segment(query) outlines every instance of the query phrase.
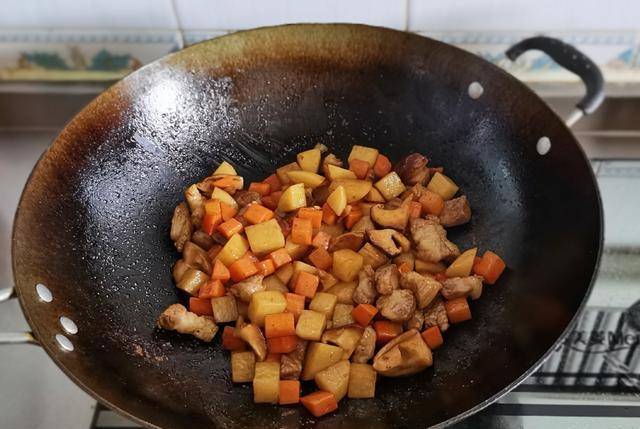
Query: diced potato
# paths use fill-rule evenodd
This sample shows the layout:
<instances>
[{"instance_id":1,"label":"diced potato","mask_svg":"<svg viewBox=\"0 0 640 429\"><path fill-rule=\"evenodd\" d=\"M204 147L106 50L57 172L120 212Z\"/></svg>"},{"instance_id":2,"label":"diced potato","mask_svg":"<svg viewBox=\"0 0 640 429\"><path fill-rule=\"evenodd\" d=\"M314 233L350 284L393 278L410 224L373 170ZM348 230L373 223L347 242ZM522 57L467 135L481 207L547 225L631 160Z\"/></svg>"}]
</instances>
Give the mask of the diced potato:
<instances>
[{"instance_id":1,"label":"diced potato","mask_svg":"<svg viewBox=\"0 0 640 429\"><path fill-rule=\"evenodd\" d=\"M256 361L254 353L251 351L244 351L240 352L231 352L231 359L232 381L235 383L240 383L251 382L254 378L254 374Z\"/></svg>"},{"instance_id":2,"label":"diced potato","mask_svg":"<svg viewBox=\"0 0 640 429\"><path fill-rule=\"evenodd\" d=\"M371 398L375 397L375 387L377 374L371 365L360 363L352 363L350 367L350 371L348 391L348 398Z\"/></svg>"},{"instance_id":3,"label":"diced potato","mask_svg":"<svg viewBox=\"0 0 640 429\"><path fill-rule=\"evenodd\" d=\"M300 171L292 171L286 172L291 182L296 184L301 183L305 186L311 188L315 188L319 186L324 182L325 178L319 174L308 171L298 170Z\"/></svg>"},{"instance_id":4,"label":"diced potato","mask_svg":"<svg viewBox=\"0 0 640 429\"><path fill-rule=\"evenodd\" d=\"M311 301L309 305L309 309L323 314L328 318L326 319L332 319L334 309L337 302L337 296L335 295L324 292L317 292L313 299Z\"/></svg>"},{"instance_id":5,"label":"diced potato","mask_svg":"<svg viewBox=\"0 0 640 429\"><path fill-rule=\"evenodd\" d=\"M297 162L293 162L288 164L287 164L277 169L276 168L276 173L280 181L283 185L287 185L291 183L290 182L287 172L292 171L300 170L300 167Z\"/></svg>"},{"instance_id":6,"label":"diced potato","mask_svg":"<svg viewBox=\"0 0 640 429\"><path fill-rule=\"evenodd\" d=\"M230 206L237 210L239 207L237 203L233 197L229 193L224 190L220 188L215 187L212 192L211 199L220 201Z\"/></svg>"},{"instance_id":7,"label":"diced potato","mask_svg":"<svg viewBox=\"0 0 640 429\"><path fill-rule=\"evenodd\" d=\"M346 195L347 200L347 204L350 204L360 200L368 194L372 188L372 182L366 180L352 179L336 179L331 182L329 187L330 191L334 190L339 186L344 187Z\"/></svg>"},{"instance_id":8,"label":"diced potato","mask_svg":"<svg viewBox=\"0 0 640 429\"><path fill-rule=\"evenodd\" d=\"M223 161L213 173L212 175L216 176L217 175L237 175L237 173L235 169L231 164L226 161Z\"/></svg>"},{"instance_id":9,"label":"diced potato","mask_svg":"<svg viewBox=\"0 0 640 429\"><path fill-rule=\"evenodd\" d=\"M284 284L287 285L291 279L293 275L294 271L293 270L293 264L291 263L287 263L275 271L274 275Z\"/></svg>"},{"instance_id":10,"label":"diced potato","mask_svg":"<svg viewBox=\"0 0 640 429\"><path fill-rule=\"evenodd\" d=\"M353 171L334 165L328 163L326 172L328 180L345 179L357 179L357 177Z\"/></svg>"},{"instance_id":11,"label":"diced potato","mask_svg":"<svg viewBox=\"0 0 640 429\"><path fill-rule=\"evenodd\" d=\"M297 260L303 257L306 253L308 249L308 245L293 243L290 237L288 237L285 244L285 249L289 255L293 260Z\"/></svg>"},{"instance_id":12,"label":"diced potato","mask_svg":"<svg viewBox=\"0 0 640 429\"><path fill-rule=\"evenodd\" d=\"M304 184L298 183L288 187L283 193L280 198L278 204L278 209L282 211L289 212L306 206L306 196L305 191Z\"/></svg>"},{"instance_id":13,"label":"diced potato","mask_svg":"<svg viewBox=\"0 0 640 429\"><path fill-rule=\"evenodd\" d=\"M333 252L333 263L332 267L333 273L339 280L346 282L352 281L357 277L359 272L362 268L364 259L363 256L350 249L341 249Z\"/></svg>"},{"instance_id":14,"label":"diced potato","mask_svg":"<svg viewBox=\"0 0 640 429\"><path fill-rule=\"evenodd\" d=\"M438 262L437 263L425 261L419 259L415 259L415 271L421 274L429 273L430 274L434 274L445 271L447 267L443 264Z\"/></svg>"},{"instance_id":15,"label":"diced potato","mask_svg":"<svg viewBox=\"0 0 640 429\"><path fill-rule=\"evenodd\" d=\"M235 234L230 238L218 254L217 257L218 260L228 267L230 265L234 262L242 257L249 250L249 246L246 240L239 234Z\"/></svg>"},{"instance_id":16,"label":"diced potato","mask_svg":"<svg viewBox=\"0 0 640 429\"><path fill-rule=\"evenodd\" d=\"M354 145L349 155L348 160L349 162L353 159L358 159L365 162L369 163L370 167L373 167L377 159L379 152L377 149L358 145Z\"/></svg>"},{"instance_id":17,"label":"diced potato","mask_svg":"<svg viewBox=\"0 0 640 429\"><path fill-rule=\"evenodd\" d=\"M233 296L225 295L227 296L212 298L211 302L213 313L214 321L217 323L224 323L234 321L237 319L238 315L236 300Z\"/></svg>"},{"instance_id":18,"label":"diced potato","mask_svg":"<svg viewBox=\"0 0 640 429\"><path fill-rule=\"evenodd\" d=\"M285 284L281 281L275 273L268 276L263 279L263 283L267 291L272 290L279 291L283 293L289 292L289 290Z\"/></svg>"},{"instance_id":19,"label":"diced potato","mask_svg":"<svg viewBox=\"0 0 640 429\"><path fill-rule=\"evenodd\" d=\"M297 155L297 162L301 169L313 173L317 172L321 161L321 150L317 148L316 148L302 152Z\"/></svg>"},{"instance_id":20,"label":"diced potato","mask_svg":"<svg viewBox=\"0 0 640 429\"><path fill-rule=\"evenodd\" d=\"M347 327L339 327L332 329L325 330L321 339L322 342L340 346L344 351L343 359L349 359L355 350L364 332L363 328L359 326L349 326Z\"/></svg>"},{"instance_id":21,"label":"diced potato","mask_svg":"<svg viewBox=\"0 0 640 429\"><path fill-rule=\"evenodd\" d=\"M262 292L257 292L252 295L248 311L249 319L255 324L261 327L264 326L264 319L266 315L281 313L286 309L287 303L284 294L278 291L260 291Z\"/></svg>"},{"instance_id":22,"label":"diced potato","mask_svg":"<svg viewBox=\"0 0 640 429\"><path fill-rule=\"evenodd\" d=\"M253 385L254 403L277 403L279 395L280 363L278 362L256 362L255 367L255 372L253 380Z\"/></svg>"},{"instance_id":23,"label":"diced potato","mask_svg":"<svg viewBox=\"0 0 640 429\"><path fill-rule=\"evenodd\" d=\"M363 256L363 266L371 265L374 270L381 266L384 265L388 262L388 258L386 254L382 251L369 243L366 243L359 251L358 253Z\"/></svg>"},{"instance_id":24,"label":"diced potato","mask_svg":"<svg viewBox=\"0 0 640 429\"><path fill-rule=\"evenodd\" d=\"M320 279L320 283L322 284L322 290L326 290L332 287L339 282L338 281L331 273L330 273L326 271L318 270L318 275Z\"/></svg>"},{"instance_id":25,"label":"diced potato","mask_svg":"<svg viewBox=\"0 0 640 429\"><path fill-rule=\"evenodd\" d=\"M347 360L342 360L316 373L314 378L315 382L319 389L333 393L337 401L340 401L347 393L349 383L350 367L350 362Z\"/></svg>"},{"instance_id":26,"label":"diced potato","mask_svg":"<svg viewBox=\"0 0 640 429\"><path fill-rule=\"evenodd\" d=\"M401 179L394 170L383 177L378 181L374 185L380 192L385 199L389 200L401 194L405 191L406 188Z\"/></svg>"},{"instance_id":27,"label":"diced potato","mask_svg":"<svg viewBox=\"0 0 640 429\"><path fill-rule=\"evenodd\" d=\"M372 187L369 192L365 197L365 200L372 203L385 203L386 201L382 194L374 187Z\"/></svg>"},{"instance_id":28,"label":"diced potato","mask_svg":"<svg viewBox=\"0 0 640 429\"><path fill-rule=\"evenodd\" d=\"M445 271L445 275L448 277L465 277L470 276L473 265L475 257L477 252L477 248L473 248L467 250L460 255Z\"/></svg>"},{"instance_id":29,"label":"diced potato","mask_svg":"<svg viewBox=\"0 0 640 429\"><path fill-rule=\"evenodd\" d=\"M257 224L245 227L245 232L251 248L252 252L259 256L281 248L285 246L285 239L281 229L276 219L270 219L270 220Z\"/></svg>"},{"instance_id":30,"label":"diced potato","mask_svg":"<svg viewBox=\"0 0 640 429\"><path fill-rule=\"evenodd\" d=\"M296 335L301 338L308 340L319 341L326 326L326 315L310 310L303 310L300 315L296 327Z\"/></svg>"},{"instance_id":31,"label":"diced potato","mask_svg":"<svg viewBox=\"0 0 640 429\"><path fill-rule=\"evenodd\" d=\"M317 274L318 270L317 268L311 265L301 261L294 261L293 264L294 276L296 272L303 271L307 272L311 274Z\"/></svg>"},{"instance_id":32,"label":"diced potato","mask_svg":"<svg viewBox=\"0 0 640 429\"><path fill-rule=\"evenodd\" d=\"M332 327L337 328L341 327L355 323L355 322L352 316L352 311L354 308L354 306L349 304L341 304L339 303L335 305L332 322Z\"/></svg>"},{"instance_id":33,"label":"diced potato","mask_svg":"<svg viewBox=\"0 0 640 429\"><path fill-rule=\"evenodd\" d=\"M341 215L346 207L347 203L347 196L345 188L343 186L339 186L331 192L327 199L327 203L332 210L339 216Z\"/></svg>"},{"instance_id":34,"label":"diced potato","mask_svg":"<svg viewBox=\"0 0 640 429\"><path fill-rule=\"evenodd\" d=\"M459 188L450 178L441 173L436 172L431 179L427 187L428 190L436 193L441 196L444 200L448 200L452 198L457 192Z\"/></svg>"},{"instance_id":35,"label":"diced potato","mask_svg":"<svg viewBox=\"0 0 640 429\"><path fill-rule=\"evenodd\" d=\"M343 350L339 347L317 342L313 342L308 345L304 362L302 376L302 380L310 380L315 377L316 373L336 363L342 359Z\"/></svg>"},{"instance_id":36,"label":"diced potato","mask_svg":"<svg viewBox=\"0 0 640 429\"><path fill-rule=\"evenodd\" d=\"M178 288L183 290L191 295L196 295L200 288L209 281L209 276L205 273L199 270L192 268L188 268L184 273L181 278L177 285Z\"/></svg>"},{"instance_id":37,"label":"diced potato","mask_svg":"<svg viewBox=\"0 0 640 429\"><path fill-rule=\"evenodd\" d=\"M337 298L337 303L344 304L353 304L353 295L355 290L357 286L357 282L339 282L324 292L335 295Z\"/></svg>"},{"instance_id":38,"label":"diced potato","mask_svg":"<svg viewBox=\"0 0 640 429\"><path fill-rule=\"evenodd\" d=\"M331 236L332 237L336 237L344 233L345 231L344 225L340 222L333 225L328 225L324 223L323 222L319 230L325 232Z\"/></svg>"}]
</instances>

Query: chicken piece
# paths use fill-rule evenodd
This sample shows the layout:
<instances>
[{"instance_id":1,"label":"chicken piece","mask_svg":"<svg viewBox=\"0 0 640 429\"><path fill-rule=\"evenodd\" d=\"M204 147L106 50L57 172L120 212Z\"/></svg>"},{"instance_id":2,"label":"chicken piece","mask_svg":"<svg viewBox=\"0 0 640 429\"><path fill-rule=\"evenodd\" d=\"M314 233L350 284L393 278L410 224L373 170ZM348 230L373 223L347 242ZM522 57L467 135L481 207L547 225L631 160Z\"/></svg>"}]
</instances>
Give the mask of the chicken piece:
<instances>
[{"instance_id":1,"label":"chicken piece","mask_svg":"<svg viewBox=\"0 0 640 429\"><path fill-rule=\"evenodd\" d=\"M380 230L368 230L367 235L370 242L384 251L390 256L396 256L403 252L407 252L410 250L411 244L409 240L401 233L393 229L384 229Z\"/></svg>"},{"instance_id":2,"label":"chicken piece","mask_svg":"<svg viewBox=\"0 0 640 429\"><path fill-rule=\"evenodd\" d=\"M434 326L438 326L440 328L441 332L445 332L449 326L449 322L445 307L444 302L442 298L438 296L431 303L428 307L424 309L424 329Z\"/></svg>"},{"instance_id":3,"label":"chicken piece","mask_svg":"<svg viewBox=\"0 0 640 429\"><path fill-rule=\"evenodd\" d=\"M184 193L185 198L189 206L191 213L191 220L193 224L196 228L200 228L204 215L204 199L197 186L194 184L187 188Z\"/></svg>"},{"instance_id":4,"label":"chicken piece","mask_svg":"<svg viewBox=\"0 0 640 429\"><path fill-rule=\"evenodd\" d=\"M400 284L402 288L412 291L414 293L417 303L417 308L422 309L428 306L434 299L442 288L442 285L436 280L430 277L421 275L415 271L411 271L406 273L402 273L400 277Z\"/></svg>"},{"instance_id":5,"label":"chicken piece","mask_svg":"<svg viewBox=\"0 0 640 429\"><path fill-rule=\"evenodd\" d=\"M375 283L377 292L383 295L389 295L395 290L399 288L399 284L400 274L396 265L394 264L389 264L383 266L379 268L375 271Z\"/></svg>"},{"instance_id":6,"label":"chicken piece","mask_svg":"<svg viewBox=\"0 0 640 429\"><path fill-rule=\"evenodd\" d=\"M412 317L404 323L405 330L415 329L419 331L421 330L424 322L424 315L422 310L417 309L414 313Z\"/></svg>"},{"instance_id":7,"label":"chicken piece","mask_svg":"<svg viewBox=\"0 0 640 429\"><path fill-rule=\"evenodd\" d=\"M177 331L182 334L190 334L203 341L210 342L214 337L218 330L217 326L211 317L204 316L200 316L188 311L182 304L173 304L168 307L159 317L157 324L160 328Z\"/></svg>"},{"instance_id":8,"label":"chicken piece","mask_svg":"<svg viewBox=\"0 0 640 429\"><path fill-rule=\"evenodd\" d=\"M184 201L176 206L172 217L170 233L170 237L178 251L182 251L185 243L190 240L192 234L193 228L190 216L189 208Z\"/></svg>"},{"instance_id":9,"label":"chicken piece","mask_svg":"<svg viewBox=\"0 0 640 429\"><path fill-rule=\"evenodd\" d=\"M405 157L394 166L394 171L398 174L405 185L426 184L430 178L429 170L426 166L428 162L428 159L419 153L414 153Z\"/></svg>"},{"instance_id":10,"label":"chicken piece","mask_svg":"<svg viewBox=\"0 0 640 429\"><path fill-rule=\"evenodd\" d=\"M234 296L246 303L250 303L251 297L254 293L259 292L266 290L266 285L263 284L264 276L259 274L257 275L251 276L242 281L234 284L229 288L229 292Z\"/></svg>"},{"instance_id":11,"label":"chicken piece","mask_svg":"<svg viewBox=\"0 0 640 429\"><path fill-rule=\"evenodd\" d=\"M455 244L446 238L446 232L435 217L430 216L425 219L418 218L410 220L410 230L416 249L416 257L427 262L438 262L442 260L450 260L455 258L460 255L460 250Z\"/></svg>"},{"instance_id":12,"label":"chicken piece","mask_svg":"<svg viewBox=\"0 0 640 429\"><path fill-rule=\"evenodd\" d=\"M338 250L345 249L349 249L357 252L362 246L364 242L364 233L358 232L359 233L349 232L340 235L331 239L329 248L329 252L334 252Z\"/></svg>"},{"instance_id":13,"label":"chicken piece","mask_svg":"<svg viewBox=\"0 0 640 429\"><path fill-rule=\"evenodd\" d=\"M213 247L215 243L212 237L204 232L203 230L199 229L192 234L191 241L200 247L207 252L211 247Z\"/></svg>"},{"instance_id":14,"label":"chicken piece","mask_svg":"<svg viewBox=\"0 0 640 429\"><path fill-rule=\"evenodd\" d=\"M254 191L244 190L241 189L236 192L233 197L237 203L239 207L244 207L254 202L261 202L261 195Z\"/></svg>"},{"instance_id":15,"label":"chicken piece","mask_svg":"<svg viewBox=\"0 0 640 429\"><path fill-rule=\"evenodd\" d=\"M416 309L416 301L414 295L410 290L396 289L389 295L384 295L379 298L376 303L376 306L379 310L381 315L391 321L396 322L403 322L409 320L413 315Z\"/></svg>"},{"instance_id":16,"label":"chicken piece","mask_svg":"<svg viewBox=\"0 0 640 429\"><path fill-rule=\"evenodd\" d=\"M390 209L385 207L385 205L379 204L372 206L370 210L370 218L378 225L385 227L396 229L400 231L404 231L409 220L410 206L410 201L408 199L397 208Z\"/></svg>"},{"instance_id":17,"label":"chicken piece","mask_svg":"<svg viewBox=\"0 0 640 429\"><path fill-rule=\"evenodd\" d=\"M190 266L198 269L210 275L212 270L212 266L211 261L206 251L194 243L190 241L185 243L183 250L183 258L186 263Z\"/></svg>"},{"instance_id":18,"label":"chicken piece","mask_svg":"<svg viewBox=\"0 0 640 429\"><path fill-rule=\"evenodd\" d=\"M358 284L353 295L353 301L358 304L374 304L377 294L374 284L374 277L375 273L370 265L366 265L358 274L359 278Z\"/></svg>"},{"instance_id":19,"label":"chicken piece","mask_svg":"<svg viewBox=\"0 0 640 429\"><path fill-rule=\"evenodd\" d=\"M373 327L367 326L364 331L362 336L359 341L355 350L352 356L352 361L355 363L367 363L374 355L375 351L376 337L376 333Z\"/></svg>"},{"instance_id":20,"label":"chicken piece","mask_svg":"<svg viewBox=\"0 0 640 429\"><path fill-rule=\"evenodd\" d=\"M417 330L412 329L400 335L389 342L382 348L378 352L374 358L373 367L381 376L403 376L417 373L432 365L432 355L431 351L421 337Z\"/></svg>"},{"instance_id":21,"label":"chicken piece","mask_svg":"<svg viewBox=\"0 0 640 429\"><path fill-rule=\"evenodd\" d=\"M458 197L444 202L444 206L439 216L440 222L444 227L450 227L464 224L470 221L471 217L471 210L465 195Z\"/></svg>"},{"instance_id":22,"label":"chicken piece","mask_svg":"<svg viewBox=\"0 0 640 429\"><path fill-rule=\"evenodd\" d=\"M444 298L448 300L472 295L474 291L482 290L482 283L483 277L475 275L471 276L465 277L455 277L446 279L442 282L443 287L441 292Z\"/></svg>"},{"instance_id":23,"label":"chicken piece","mask_svg":"<svg viewBox=\"0 0 640 429\"><path fill-rule=\"evenodd\" d=\"M303 363L305 357L307 345L308 342L304 340L298 339L295 351L281 355L280 378L283 380L298 380L302 371Z\"/></svg>"}]
</instances>

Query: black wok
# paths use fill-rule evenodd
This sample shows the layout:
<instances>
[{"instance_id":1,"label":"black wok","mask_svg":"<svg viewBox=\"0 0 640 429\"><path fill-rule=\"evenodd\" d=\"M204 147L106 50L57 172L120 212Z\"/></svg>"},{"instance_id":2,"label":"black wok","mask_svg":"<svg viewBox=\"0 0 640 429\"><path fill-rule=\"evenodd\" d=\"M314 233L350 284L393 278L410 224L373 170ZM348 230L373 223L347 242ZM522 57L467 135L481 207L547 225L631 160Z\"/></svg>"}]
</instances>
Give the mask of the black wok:
<instances>
[{"instance_id":1,"label":"black wok","mask_svg":"<svg viewBox=\"0 0 640 429\"><path fill-rule=\"evenodd\" d=\"M15 221L12 252L16 291L35 338L70 378L101 402L148 427L177 428L214 427L418 427L456 422L494 401L529 375L570 328L584 302L598 263L602 237L602 210L592 169L571 132L541 99L516 79L482 59L448 45L411 34L359 25L294 25L243 32L199 44L144 67L103 93L70 122L38 163L25 187ZM451 237L462 247L478 246L502 254L510 269L472 305L473 320L447 332L446 345L435 352L435 366L413 378L379 379L376 400L345 400L335 414L316 420L303 409L252 404L249 386L231 386L228 355L220 347L154 328L156 318L167 305L184 299L173 285L169 269L178 256L167 234L172 212L186 186L207 175L219 161L230 160L249 181L259 179L302 149L322 142L344 157L353 143L377 147L395 159L417 150L448 171L468 197L474 213L471 224L451 230ZM589 94L578 108L589 113L602 99L602 80L596 67L571 48L550 39L536 38L510 51L512 59L527 48L541 48L584 78ZM58 317L67 316L78 325L77 335L64 333ZM54 296L50 304L39 298L35 285L45 284ZM468 96L468 86L476 80L485 90L478 99ZM536 150L539 139L547 136L552 148L543 156ZM66 334L73 346L72 352L59 347L56 334Z\"/></svg>"}]
</instances>

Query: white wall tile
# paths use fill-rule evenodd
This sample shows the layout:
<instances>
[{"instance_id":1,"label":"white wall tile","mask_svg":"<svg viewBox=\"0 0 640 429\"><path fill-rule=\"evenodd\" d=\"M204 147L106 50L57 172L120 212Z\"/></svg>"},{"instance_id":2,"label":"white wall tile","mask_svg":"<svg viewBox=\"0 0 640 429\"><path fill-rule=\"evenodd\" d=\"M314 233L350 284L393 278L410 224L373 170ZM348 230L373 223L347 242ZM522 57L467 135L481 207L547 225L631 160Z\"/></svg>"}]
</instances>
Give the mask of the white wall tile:
<instances>
[{"instance_id":1,"label":"white wall tile","mask_svg":"<svg viewBox=\"0 0 640 429\"><path fill-rule=\"evenodd\" d=\"M414 31L493 31L514 30L525 31L570 30L591 30L606 29L617 30L638 28L640 20L640 1L634 0L473 0L450 0L446 1L428 0L409 0L409 30Z\"/></svg>"},{"instance_id":2,"label":"white wall tile","mask_svg":"<svg viewBox=\"0 0 640 429\"><path fill-rule=\"evenodd\" d=\"M181 27L185 29L220 29L224 30L243 29L261 26L301 22L348 22L363 23L400 29L405 29L407 0L175 0Z\"/></svg>"},{"instance_id":3,"label":"white wall tile","mask_svg":"<svg viewBox=\"0 0 640 429\"><path fill-rule=\"evenodd\" d=\"M3 0L0 4L1 8L0 19L0 29L29 27L48 28L116 28L173 29L177 28L171 5L171 0L21 0Z\"/></svg>"}]
</instances>

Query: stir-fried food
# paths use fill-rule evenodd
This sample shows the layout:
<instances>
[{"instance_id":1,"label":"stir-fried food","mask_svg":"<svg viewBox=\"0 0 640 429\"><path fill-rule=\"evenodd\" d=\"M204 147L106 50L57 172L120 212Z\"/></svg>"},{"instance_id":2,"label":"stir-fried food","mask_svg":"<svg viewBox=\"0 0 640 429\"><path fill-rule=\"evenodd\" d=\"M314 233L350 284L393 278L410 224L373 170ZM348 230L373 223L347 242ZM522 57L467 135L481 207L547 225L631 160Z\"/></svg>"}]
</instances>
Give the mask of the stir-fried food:
<instances>
[{"instance_id":1,"label":"stir-fried food","mask_svg":"<svg viewBox=\"0 0 640 429\"><path fill-rule=\"evenodd\" d=\"M444 344L443 333L453 325L472 319L468 300L480 299L484 284L494 284L505 269L505 262L491 250L478 257L478 248L462 250L447 238L447 229L468 223L472 215L469 201L443 169L428 167L429 160L422 154L410 154L393 166L390 160L373 148L354 145L346 163L320 145L297 155L297 160L281 167L261 182L253 182L244 190L244 180L230 163L222 162L210 176L184 190L185 201L175 207L169 235L182 256L172 268L175 285L186 293L189 305L173 304L160 315L157 326L211 342L223 323L221 343L230 354L232 381L252 384L254 402L301 404L316 417L336 410L341 398L374 398L377 376L407 376L426 370L437 356L431 352ZM300 398L301 382L315 384L318 390Z\"/></svg>"}]
</instances>

